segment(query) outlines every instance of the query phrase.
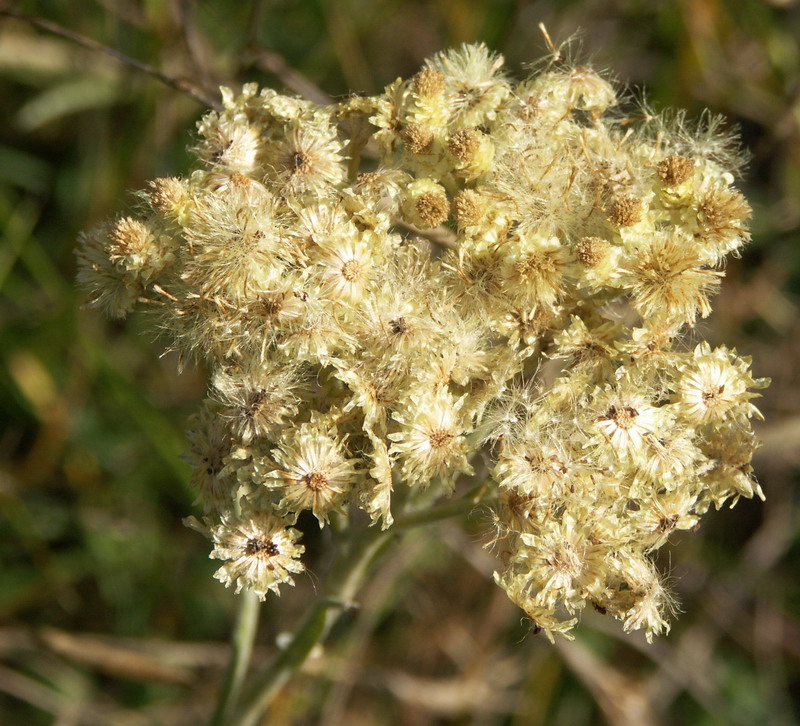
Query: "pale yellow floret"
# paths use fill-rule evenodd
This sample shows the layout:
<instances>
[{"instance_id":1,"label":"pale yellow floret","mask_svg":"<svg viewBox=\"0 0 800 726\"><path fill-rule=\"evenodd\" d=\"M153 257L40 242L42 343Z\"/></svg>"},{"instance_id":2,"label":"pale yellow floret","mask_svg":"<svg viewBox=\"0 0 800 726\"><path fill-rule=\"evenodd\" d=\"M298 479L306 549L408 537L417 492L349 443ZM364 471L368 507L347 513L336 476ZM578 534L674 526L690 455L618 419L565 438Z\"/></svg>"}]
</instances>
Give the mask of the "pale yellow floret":
<instances>
[{"instance_id":1,"label":"pale yellow floret","mask_svg":"<svg viewBox=\"0 0 800 726\"><path fill-rule=\"evenodd\" d=\"M387 446L382 439L368 432L369 439L372 445L372 449L368 456L373 466L368 470L369 477L365 479L365 484L361 493L361 506L369 515L373 524L381 521L381 529L388 529L393 523L394 519L391 512L391 496L393 488L393 477L392 460L389 454Z\"/></svg>"},{"instance_id":2,"label":"pale yellow floret","mask_svg":"<svg viewBox=\"0 0 800 726\"><path fill-rule=\"evenodd\" d=\"M209 164L225 170L250 173L257 169L262 140L260 132L256 127L242 123L237 119L223 117L215 123L201 123L200 131L205 137L198 147L198 154Z\"/></svg>"},{"instance_id":3,"label":"pale yellow floret","mask_svg":"<svg viewBox=\"0 0 800 726\"><path fill-rule=\"evenodd\" d=\"M504 291L515 303L544 308L552 307L564 294L566 282L564 278L570 258L570 251L555 237L544 237L537 235L527 235L513 238L503 247L503 256L502 269L504 278L503 285Z\"/></svg>"},{"instance_id":4,"label":"pale yellow floret","mask_svg":"<svg viewBox=\"0 0 800 726\"><path fill-rule=\"evenodd\" d=\"M335 300L342 300L352 304L360 301L373 275L373 264L371 251L367 244L356 236L350 236L342 239L333 238L321 244L318 259L321 274L322 294Z\"/></svg>"},{"instance_id":5,"label":"pale yellow floret","mask_svg":"<svg viewBox=\"0 0 800 726\"><path fill-rule=\"evenodd\" d=\"M449 124L456 127L477 126L494 120L498 108L510 93L510 86L502 74L503 56L492 54L484 44L464 45L460 48L438 53L430 62L430 68L443 74L445 81L445 90L449 112Z\"/></svg>"},{"instance_id":6,"label":"pale yellow floret","mask_svg":"<svg viewBox=\"0 0 800 726\"><path fill-rule=\"evenodd\" d=\"M703 424L735 418L741 418L761 415L749 399L759 395L747 389L761 386L748 371L748 362L736 356L724 346L712 350L707 343L700 343L694 351L693 358L684 369L676 385L673 407L679 415L694 424Z\"/></svg>"},{"instance_id":7,"label":"pale yellow floret","mask_svg":"<svg viewBox=\"0 0 800 726\"><path fill-rule=\"evenodd\" d=\"M706 318L711 312L710 297L719 285L723 272L709 268L707 259L694 242L676 231L655 233L633 245L631 255L625 263L621 276L622 283L631 290L634 306L642 316L659 322L694 323L698 315Z\"/></svg>"},{"instance_id":8,"label":"pale yellow floret","mask_svg":"<svg viewBox=\"0 0 800 726\"><path fill-rule=\"evenodd\" d=\"M400 430L387 436L393 443L390 452L402 465L402 477L408 485L427 485L435 478L441 479L445 492L453 492L455 477L458 473L472 473L472 468L467 459L468 445L465 437L471 428L469 421L465 419L461 411L465 399L455 399L445 391L424 397L411 395L406 406L392 416L400 425Z\"/></svg>"},{"instance_id":9,"label":"pale yellow floret","mask_svg":"<svg viewBox=\"0 0 800 726\"><path fill-rule=\"evenodd\" d=\"M402 207L405 219L409 223L423 229L427 229L438 226L448 219L450 211L450 205L445 188L430 178L420 178L407 186Z\"/></svg>"},{"instance_id":10,"label":"pale yellow floret","mask_svg":"<svg viewBox=\"0 0 800 726\"><path fill-rule=\"evenodd\" d=\"M213 378L213 398L224 406L219 416L228 420L232 432L247 446L255 439L266 439L275 433L297 413L299 400L296 394L299 382L296 368L288 366L268 368L259 366L248 369L230 368L217 371Z\"/></svg>"},{"instance_id":11,"label":"pale yellow floret","mask_svg":"<svg viewBox=\"0 0 800 726\"><path fill-rule=\"evenodd\" d=\"M191 483L197 491L199 499L203 504L206 513L219 512L228 509L232 506L236 479L230 465L230 456L233 444L227 422L220 414L219 407L212 402L207 402L198 413L189 418L190 427L187 433L189 449L184 458L192 470Z\"/></svg>"},{"instance_id":12,"label":"pale yellow floret","mask_svg":"<svg viewBox=\"0 0 800 726\"><path fill-rule=\"evenodd\" d=\"M283 195L300 195L312 193L322 196L332 193L332 188L339 185L345 178L344 158L341 154L342 146L337 137L335 128L323 122L312 123L298 122L292 126L283 140L271 144L265 152L266 181Z\"/></svg>"},{"instance_id":13,"label":"pale yellow floret","mask_svg":"<svg viewBox=\"0 0 800 726\"><path fill-rule=\"evenodd\" d=\"M321 527L328 522L331 512L339 510L346 502L345 495L356 482L356 460L348 457L340 440L319 426L301 424L298 428L287 432L282 436L278 447L271 453L279 468L270 473L263 483L268 487L276 489L283 495L278 505L280 510L296 514L306 509L310 510L319 521Z\"/></svg>"},{"instance_id":14,"label":"pale yellow floret","mask_svg":"<svg viewBox=\"0 0 800 726\"><path fill-rule=\"evenodd\" d=\"M635 387L607 388L598 391L594 394L592 407L595 414L592 428L601 436L595 440L607 442L615 453L621 456L639 457L645 449L647 438L660 435L665 423L665 414L649 402Z\"/></svg>"}]
</instances>

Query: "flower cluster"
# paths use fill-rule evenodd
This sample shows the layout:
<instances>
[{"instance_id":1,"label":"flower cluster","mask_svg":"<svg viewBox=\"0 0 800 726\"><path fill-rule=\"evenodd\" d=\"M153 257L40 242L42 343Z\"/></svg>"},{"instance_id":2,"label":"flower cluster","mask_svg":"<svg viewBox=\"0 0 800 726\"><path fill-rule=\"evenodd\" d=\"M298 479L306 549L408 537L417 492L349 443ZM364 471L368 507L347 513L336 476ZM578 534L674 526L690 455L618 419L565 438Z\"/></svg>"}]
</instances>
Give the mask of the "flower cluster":
<instances>
[{"instance_id":1,"label":"flower cluster","mask_svg":"<svg viewBox=\"0 0 800 726\"><path fill-rule=\"evenodd\" d=\"M721 282L723 261L747 240L748 203L733 185L737 153L712 119L689 131L681 116L626 118L613 87L593 70L556 59L527 81L511 83L501 58L480 44L436 54L412 79L394 81L383 94L322 106L247 85L238 97L223 88L223 108L199 122L198 169L187 178L158 178L142 193L139 216L120 218L81 238L79 277L92 305L120 318L146 299L182 360L199 359L212 371L209 394L189 431L195 485L206 511L203 527L215 544L212 556L224 561L216 578L263 596L302 570L296 518L306 509L323 525L358 508L383 528L391 527L393 489L403 487L406 506L432 494L450 495L488 461L490 479L478 491L496 506L503 563L495 579L547 636L568 632L588 604L652 635L666 631L673 601L651 559L674 531L693 529L707 508L762 493L751 474L753 391L766 383L750 376L749 361L727 348L684 342Z\"/></svg>"}]
</instances>

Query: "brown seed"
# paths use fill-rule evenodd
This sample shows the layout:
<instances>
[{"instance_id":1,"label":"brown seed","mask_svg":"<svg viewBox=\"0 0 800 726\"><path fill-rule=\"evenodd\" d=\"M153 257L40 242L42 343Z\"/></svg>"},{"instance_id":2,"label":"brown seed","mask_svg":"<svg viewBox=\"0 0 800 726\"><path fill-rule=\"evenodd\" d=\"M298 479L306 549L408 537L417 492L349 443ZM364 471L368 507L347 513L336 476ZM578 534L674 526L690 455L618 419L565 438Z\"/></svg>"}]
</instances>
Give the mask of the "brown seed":
<instances>
[{"instance_id":1,"label":"brown seed","mask_svg":"<svg viewBox=\"0 0 800 726\"><path fill-rule=\"evenodd\" d=\"M612 224L617 227L626 227L634 225L642 220L644 209L641 200L634 196L630 195L626 195L620 197L613 203L608 211L608 217Z\"/></svg>"},{"instance_id":2,"label":"brown seed","mask_svg":"<svg viewBox=\"0 0 800 726\"><path fill-rule=\"evenodd\" d=\"M743 196L737 190L714 190L702 198L699 202L697 216L702 229L706 231L724 230L733 224L742 222L751 216L752 210Z\"/></svg>"},{"instance_id":3,"label":"brown seed","mask_svg":"<svg viewBox=\"0 0 800 726\"><path fill-rule=\"evenodd\" d=\"M678 155L669 155L656 165L656 170L660 179L666 186L671 187L679 186L692 177L694 169L694 164L692 160L687 157Z\"/></svg>"},{"instance_id":4,"label":"brown seed","mask_svg":"<svg viewBox=\"0 0 800 726\"><path fill-rule=\"evenodd\" d=\"M430 152L434 136L433 132L426 127L418 124L408 124L401 132L400 136L405 146L409 153L417 155Z\"/></svg>"},{"instance_id":5,"label":"brown seed","mask_svg":"<svg viewBox=\"0 0 800 726\"><path fill-rule=\"evenodd\" d=\"M362 272L362 267L359 261L355 259L345 261L341 269L341 274L344 279L349 282L353 282L358 279Z\"/></svg>"},{"instance_id":6,"label":"brown seed","mask_svg":"<svg viewBox=\"0 0 800 726\"><path fill-rule=\"evenodd\" d=\"M452 204L453 214L459 227L463 228L469 225L478 222L482 215L483 211L482 197L478 192L468 189L460 191L454 199Z\"/></svg>"},{"instance_id":7,"label":"brown seed","mask_svg":"<svg viewBox=\"0 0 800 726\"><path fill-rule=\"evenodd\" d=\"M263 554L267 556L274 556L280 553L277 545L270 539L253 538L248 541L245 548L245 553L250 556Z\"/></svg>"},{"instance_id":8,"label":"brown seed","mask_svg":"<svg viewBox=\"0 0 800 726\"><path fill-rule=\"evenodd\" d=\"M321 491L327 487L328 481L327 477L323 473L314 471L306 475L303 480L309 489L316 492Z\"/></svg>"},{"instance_id":9,"label":"brown seed","mask_svg":"<svg viewBox=\"0 0 800 726\"><path fill-rule=\"evenodd\" d=\"M138 220L131 217L123 217L116 222L108 234L111 244L108 249L109 258L113 263L133 256L146 255L150 246L152 235L146 226Z\"/></svg>"},{"instance_id":10,"label":"brown seed","mask_svg":"<svg viewBox=\"0 0 800 726\"><path fill-rule=\"evenodd\" d=\"M289 161L289 170L295 173L307 173L311 167L312 161L308 154L301 150L297 150L291 154Z\"/></svg>"},{"instance_id":11,"label":"brown seed","mask_svg":"<svg viewBox=\"0 0 800 726\"><path fill-rule=\"evenodd\" d=\"M426 192L417 199L416 208L417 213L421 221L429 228L435 227L446 221L449 215L449 204L447 198L443 195L438 194L434 192Z\"/></svg>"},{"instance_id":12,"label":"brown seed","mask_svg":"<svg viewBox=\"0 0 800 726\"><path fill-rule=\"evenodd\" d=\"M631 407L619 407L611 406L603 418L606 420L613 420L619 429L627 430L633 427L636 418L639 414L635 408Z\"/></svg>"},{"instance_id":13,"label":"brown seed","mask_svg":"<svg viewBox=\"0 0 800 726\"><path fill-rule=\"evenodd\" d=\"M364 172L358 175L357 180L357 185L370 185L379 183L381 179L381 173L373 171L371 172Z\"/></svg>"},{"instance_id":14,"label":"brown seed","mask_svg":"<svg viewBox=\"0 0 800 726\"><path fill-rule=\"evenodd\" d=\"M463 128L451 134L448 140L448 148L450 152L454 157L463 162L467 162L474 158L480 147L480 135L478 131L470 128Z\"/></svg>"},{"instance_id":15,"label":"brown seed","mask_svg":"<svg viewBox=\"0 0 800 726\"><path fill-rule=\"evenodd\" d=\"M391 332L396 335L400 335L408 332L409 328L408 324L405 317L401 316L393 320L391 320L389 324Z\"/></svg>"},{"instance_id":16,"label":"brown seed","mask_svg":"<svg viewBox=\"0 0 800 726\"><path fill-rule=\"evenodd\" d=\"M420 96L424 98L429 98L437 95L443 92L445 87L445 78L443 74L431 68L426 68L414 75L412 83L414 91Z\"/></svg>"},{"instance_id":17,"label":"brown seed","mask_svg":"<svg viewBox=\"0 0 800 726\"><path fill-rule=\"evenodd\" d=\"M434 429L429 436L429 440L431 448L436 449L440 448L446 445L448 441L452 438L452 434L443 429Z\"/></svg>"},{"instance_id":18,"label":"brown seed","mask_svg":"<svg viewBox=\"0 0 800 726\"><path fill-rule=\"evenodd\" d=\"M176 207L184 198L186 193L180 181L177 178L172 177L168 178L159 178L149 182L150 189L148 194L151 205L154 209L167 215L172 213Z\"/></svg>"},{"instance_id":19,"label":"brown seed","mask_svg":"<svg viewBox=\"0 0 800 726\"><path fill-rule=\"evenodd\" d=\"M587 268L594 268L606 257L610 249L610 244L607 240L597 237L584 237L578 244L575 250L576 256L579 262Z\"/></svg>"},{"instance_id":20,"label":"brown seed","mask_svg":"<svg viewBox=\"0 0 800 726\"><path fill-rule=\"evenodd\" d=\"M236 187L242 189L246 188L251 184L252 180L247 176L239 172L235 172L231 174L230 179L231 184Z\"/></svg>"},{"instance_id":21,"label":"brown seed","mask_svg":"<svg viewBox=\"0 0 800 726\"><path fill-rule=\"evenodd\" d=\"M253 304L253 309L256 314L260 314L266 317L272 317L278 315L283 308L286 295L285 293L261 293Z\"/></svg>"}]
</instances>

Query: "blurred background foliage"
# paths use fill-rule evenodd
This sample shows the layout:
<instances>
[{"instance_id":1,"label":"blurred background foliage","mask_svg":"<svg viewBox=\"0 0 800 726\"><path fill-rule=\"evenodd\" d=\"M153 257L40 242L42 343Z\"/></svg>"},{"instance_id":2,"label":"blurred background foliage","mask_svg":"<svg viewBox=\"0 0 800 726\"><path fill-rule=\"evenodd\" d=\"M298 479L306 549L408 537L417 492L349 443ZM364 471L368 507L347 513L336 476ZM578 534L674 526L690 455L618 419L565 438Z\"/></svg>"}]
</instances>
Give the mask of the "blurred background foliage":
<instances>
[{"instance_id":1,"label":"blurred background foliage","mask_svg":"<svg viewBox=\"0 0 800 726\"><path fill-rule=\"evenodd\" d=\"M424 57L446 46L480 39L504 54L513 73L547 53L536 24L543 21L557 43L580 31L571 53L609 71L632 89L645 87L654 108L683 107L695 118L706 106L738 127L752 158L741 185L754 206L753 243L726 268L727 278L702 334L755 357L754 373L774 379L760 404L765 416L756 468L768 498L705 517L699 534L677 537L662 560L683 608L671 635L650 646L595 613L585 613L575 642L551 645L535 636L491 578L495 557L482 547L492 534L486 513L405 536L365 588L361 608L346 616L329 645L282 694L265 720L270 724L553 726L608 724L615 726L800 724L800 554L795 490L800 452L800 4L795 0L541 0L80 0L23 0L0 7L51 21L190 83L212 99L218 85L253 81L315 97L377 92L395 77L415 73ZM73 250L77 233L124 209L149 178L188 172L194 125L204 105L121 62L27 22L0 16L0 336L0 722L7 725L201 724L209 713L226 658L235 597L212 579L207 543L180 523L193 509L184 462L183 423L204 393L204 371L178 373L145 312L115 324L79 307ZM255 662L268 658L281 631L292 627L328 566L325 537L308 528L312 575L263 607Z\"/></svg>"}]
</instances>

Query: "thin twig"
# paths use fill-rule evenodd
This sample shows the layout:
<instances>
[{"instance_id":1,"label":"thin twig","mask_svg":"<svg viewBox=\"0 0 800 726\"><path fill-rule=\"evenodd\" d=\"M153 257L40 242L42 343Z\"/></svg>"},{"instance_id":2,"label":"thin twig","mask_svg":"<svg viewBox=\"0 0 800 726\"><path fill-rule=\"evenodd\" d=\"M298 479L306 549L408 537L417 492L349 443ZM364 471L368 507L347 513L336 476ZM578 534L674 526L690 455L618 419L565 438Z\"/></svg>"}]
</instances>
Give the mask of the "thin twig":
<instances>
[{"instance_id":1,"label":"thin twig","mask_svg":"<svg viewBox=\"0 0 800 726\"><path fill-rule=\"evenodd\" d=\"M90 38L51 21L24 13L0 4L0 17L7 17L24 22L45 31L64 38L92 51L102 53L111 57L124 64L153 77L165 85L189 96L206 106L217 109L221 108L219 101L207 95L192 83L184 79L173 77L147 64L100 43Z\"/></svg>"},{"instance_id":2,"label":"thin twig","mask_svg":"<svg viewBox=\"0 0 800 726\"><path fill-rule=\"evenodd\" d=\"M115 678L135 681L165 683L180 685L187 685L192 682L193 676L187 668L166 663L162 660L134 649L104 642L97 638L83 634L76 635L66 631L50 627L43 627L38 632L39 641L50 651Z\"/></svg>"},{"instance_id":3,"label":"thin twig","mask_svg":"<svg viewBox=\"0 0 800 726\"><path fill-rule=\"evenodd\" d=\"M283 84L287 88L305 99L321 105L329 105L332 101L331 97L318 87L304 75L290 66L281 54L262 47L254 47L245 51L245 58L252 66L276 76Z\"/></svg>"},{"instance_id":4,"label":"thin twig","mask_svg":"<svg viewBox=\"0 0 800 726\"><path fill-rule=\"evenodd\" d=\"M267 15L267 9L265 0L252 0L248 23L248 33L246 47L263 47L262 33Z\"/></svg>"},{"instance_id":5,"label":"thin twig","mask_svg":"<svg viewBox=\"0 0 800 726\"><path fill-rule=\"evenodd\" d=\"M207 54L196 24L193 11L193 0L172 0L173 9L180 31L186 57L196 73L195 77L200 79L200 86L205 89L214 88L218 85L215 80L217 76L216 69L210 67L207 61Z\"/></svg>"},{"instance_id":6,"label":"thin twig","mask_svg":"<svg viewBox=\"0 0 800 726\"><path fill-rule=\"evenodd\" d=\"M397 224L411 232L418 235L443 248L449 249L453 249L457 248L457 235L451 230L444 226L428 229L422 229L410 223L398 219Z\"/></svg>"}]
</instances>

